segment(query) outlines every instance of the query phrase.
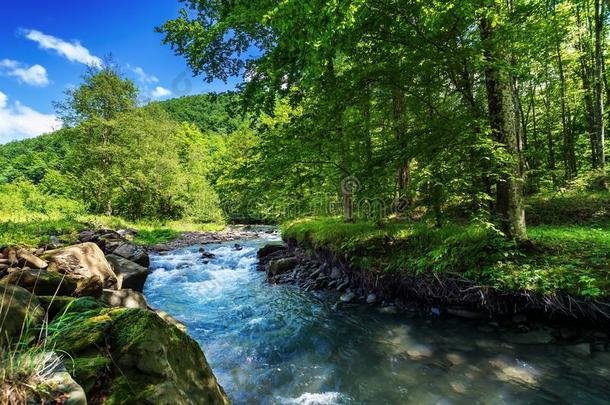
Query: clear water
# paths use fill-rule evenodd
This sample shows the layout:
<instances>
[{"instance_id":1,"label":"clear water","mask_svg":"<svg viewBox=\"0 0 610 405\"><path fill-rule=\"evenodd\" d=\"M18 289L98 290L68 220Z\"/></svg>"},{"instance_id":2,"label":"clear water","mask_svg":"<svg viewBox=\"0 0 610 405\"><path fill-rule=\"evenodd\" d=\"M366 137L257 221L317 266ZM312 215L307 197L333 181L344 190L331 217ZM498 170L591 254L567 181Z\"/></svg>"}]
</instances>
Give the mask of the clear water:
<instances>
[{"instance_id":1,"label":"clear water","mask_svg":"<svg viewBox=\"0 0 610 405\"><path fill-rule=\"evenodd\" d=\"M610 366L598 359L573 353L565 347L554 345L519 345L506 343L495 329L485 324L455 319L440 319L383 314L363 304L341 309L333 309L334 299L317 294L304 292L293 286L270 286L265 281L265 275L254 270L257 249L269 240L241 241L243 250L233 250L233 242L206 246L217 257L205 265L196 246L152 257L152 273L146 284L145 293L151 306L163 309L186 324L190 333L200 344L219 381L235 404L438 404L567 403L589 404L610 403Z\"/></svg>"}]
</instances>

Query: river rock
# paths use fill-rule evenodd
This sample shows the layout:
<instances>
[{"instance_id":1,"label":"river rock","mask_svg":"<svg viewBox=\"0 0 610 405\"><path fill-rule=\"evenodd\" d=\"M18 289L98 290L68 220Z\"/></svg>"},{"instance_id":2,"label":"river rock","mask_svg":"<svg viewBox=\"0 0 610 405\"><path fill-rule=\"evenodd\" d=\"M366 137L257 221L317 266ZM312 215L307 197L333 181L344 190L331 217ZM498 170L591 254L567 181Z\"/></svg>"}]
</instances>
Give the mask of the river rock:
<instances>
[{"instance_id":1,"label":"river rock","mask_svg":"<svg viewBox=\"0 0 610 405\"><path fill-rule=\"evenodd\" d=\"M102 279L96 275L92 275L88 277L76 280L77 286L76 290L74 291L73 296L78 297L93 297L98 298L102 295L103 289L103 284Z\"/></svg>"},{"instance_id":2,"label":"river rock","mask_svg":"<svg viewBox=\"0 0 610 405\"><path fill-rule=\"evenodd\" d=\"M144 267L148 267L150 264L150 260L148 254L144 248L131 242L126 241L118 245L118 247L112 251L112 254L122 257L138 264Z\"/></svg>"},{"instance_id":3,"label":"river rock","mask_svg":"<svg viewBox=\"0 0 610 405\"><path fill-rule=\"evenodd\" d=\"M7 285L17 285L37 295L64 295L68 296L73 295L76 290L77 286L76 282L70 278L58 273L53 272L49 272L45 270L36 270L27 268L11 270L0 282Z\"/></svg>"},{"instance_id":4,"label":"river rock","mask_svg":"<svg viewBox=\"0 0 610 405\"><path fill-rule=\"evenodd\" d=\"M180 330L185 333L187 332L187 328L185 324L181 322L164 311L155 308L154 312L165 321L170 324L176 327Z\"/></svg>"},{"instance_id":5,"label":"river rock","mask_svg":"<svg viewBox=\"0 0 610 405\"><path fill-rule=\"evenodd\" d=\"M98 276L102 283L103 288L111 288L116 286L117 282L117 278L103 253L97 245L91 242L75 245L64 248L48 251L43 256L49 263L48 271L66 274L67 277L77 280Z\"/></svg>"},{"instance_id":6,"label":"river rock","mask_svg":"<svg viewBox=\"0 0 610 405\"><path fill-rule=\"evenodd\" d=\"M342 273L340 269L337 267L333 267L331 271L330 276L333 280L337 280L341 278L342 277Z\"/></svg>"},{"instance_id":7,"label":"river rock","mask_svg":"<svg viewBox=\"0 0 610 405\"><path fill-rule=\"evenodd\" d=\"M346 292L345 294L341 295L340 300L341 302L345 302L346 303L350 302L355 298L355 294L354 293L350 291L351 292Z\"/></svg>"},{"instance_id":8,"label":"river rock","mask_svg":"<svg viewBox=\"0 0 610 405\"><path fill-rule=\"evenodd\" d=\"M83 243L88 242L92 242L96 238L96 234L95 231L91 230L84 230L80 232L78 237L79 241Z\"/></svg>"},{"instance_id":9,"label":"river rock","mask_svg":"<svg viewBox=\"0 0 610 405\"><path fill-rule=\"evenodd\" d=\"M148 403L155 404L229 404L229 400L213 374L198 344L186 334L162 319L155 312L139 309L127 309L113 316L114 321L113 332L109 339L116 370L107 401L114 404ZM124 392L130 392L129 397L124 396Z\"/></svg>"},{"instance_id":10,"label":"river rock","mask_svg":"<svg viewBox=\"0 0 610 405\"><path fill-rule=\"evenodd\" d=\"M100 300L104 303L112 307L140 308L145 309L149 306L148 305L144 296L141 292L134 291L130 289L112 290L104 289Z\"/></svg>"},{"instance_id":11,"label":"river rock","mask_svg":"<svg viewBox=\"0 0 610 405\"><path fill-rule=\"evenodd\" d=\"M0 284L0 345L8 343L14 343L20 340L20 336L23 329L25 336L32 336L41 325L44 319L45 312L37 298L24 288L12 285L4 285Z\"/></svg>"},{"instance_id":12,"label":"river rock","mask_svg":"<svg viewBox=\"0 0 610 405\"><path fill-rule=\"evenodd\" d=\"M87 400L86 395L82 387L76 383L66 369L63 362L55 352L44 352L37 355L33 360L34 364L40 364L39 369L47 371L43 375L42 383L51 389L50 395L54 399L52 403L59 403L67 405L87 405Z\"/></svg>"},{"instance_id":13,"label":"river rock","mask_svg":"<svg viewBox=\"0 0 610 405\"><path fill-rule=\"evenodd\" d=\"M377 295L373 293L369 293L366 298L366 302L369 304L373 304L373 303L377 302Z\"/></svg>"},{"instance_id":14,"label":"river rock","mask_svg":"<svg viewBox=\"0 0 610 405\"><path fill-rule=\"evenodd\" d=\"M22 267L26 266L31 268L40 269L44 269L48 266L47 262L41 259L25 249L19 249L17 252L17 256L19 260L19 265Z\"/></svg>"},{"instance_id":15,"label":"river rock","mask_svg":"<svg viewBox=\"0 0 610 405\"><path fill-rule=\"evenodd\" d=\"M392 306L387 306L379 308L378 311L383 314L395 314L397 313L397 309L396 306L390 305Z\"/></svg>"},{"instance_id":16,"label":"river rock","mask_svg":"<svg viewBox=\"0 0 610 405\"><path fill-rule=\"evenodd\" d=\"M274 253L287 250L287 246L280 244L268 244L259 249L257 253L257 258L261 259L266 257Z\"/></svg>"},{"instance_id":17,"label":"river rock","mask_svg":"<svg viewBox=\"0 0 610 405\"><path fill-rule=\"evenodd\" d=\"M111 254L106 256L106 258L110 264L117 278L117 289L130 289L135 291L142 292L147 278L149 274L149 269L129 260L117 255Z\"/></svg>"},{"instance_id":18,"label":"river rock","mask_svg":"<svg viewBox=\"0 0 610 405\"><path fill-rule=\"evenodd\" d=\"M270 261L268 267L268 274L271 276L276 276L287 272L292 270L296 267L297 263L297 259L294 257L286 257L288 258L276 259Z\"/></svg>"}]
</instances>

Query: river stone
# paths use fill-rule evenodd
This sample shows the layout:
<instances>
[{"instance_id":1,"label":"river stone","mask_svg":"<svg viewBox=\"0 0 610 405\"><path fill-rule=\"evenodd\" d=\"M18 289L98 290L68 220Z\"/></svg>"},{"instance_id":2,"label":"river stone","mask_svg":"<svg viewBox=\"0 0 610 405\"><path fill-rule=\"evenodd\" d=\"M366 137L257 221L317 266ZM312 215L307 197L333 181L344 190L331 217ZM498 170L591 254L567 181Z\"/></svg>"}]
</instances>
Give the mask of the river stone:
<instances>
[{"instance_id":1,"label":"river stone","mask_svg":"<svg viewBox=\"0 0 610 405\"><path fill-rule=\"evenodd\" d=\"M397 309L396 306L390 305L392 306L387 306L379 308L378 311L383 314L395 314L397 313Z\"/></svg>"},{"instance_id":2,"label":"river stone","mask_svg":"<svg viewBox=\"0 0 610 405\"><path fill-rule=\"evenodd\" d=\"M148 254L144 248L131 242L126 241L118 245L112 252L112 254L122 257L138 264L144 267L148 267L150 264L150 260Z\"/></svg>"},{"instance_id":3,"label":"river stone","mask_svg":"<svg viewBox=\"0 0 610 405\"><path fill-rule=\"evenodd\" d=\"M53 352L46 352L38 355L39 359L33 360L37 363L41 363L41 368L48 371L44 374L43 383L51 389L51 396L57 400L52 403L57 402L66 405L87 405L87 400L86 395L82 387L76 383L66 369L60 358Z\"/></svg>"},{"instance_id":4,"label":"river stone","mask_svg":"<svg viewBox=\"0 0 610 405\"><path fill-rule=\"evenodd\" d=\"M295 257L288 257L286 258L272 260L269 262L268 271L269 275L276 276L285 273L294 269L297 265L297 261Z\"/></svg>"},{"instance_id":5,"label":"river stone","mask_svg":"<svg viewBox=\"0 0 610 405\"><path fill-rule=\"evenodd\" d=\"M216 379L199 345L186 334L162 319L155 312L139 309L126 309L113 315L114 325L109 341L112 351L112 357L116 370L108 391L107 403L118 404L183 404L187 405L204 404L229 404L228 398Z\"/></svg>"},{"instance_id":6,"label":"river stone","mask_svg":"<svg viewBox=\"0 0 610 405\"><path fill-rule=\"evenodd\" d=\"M377 302L377 298L376 294L372 293L369 293L366 298L366 302L369 304L373 304L373 303Z\"/></svg>"},{"instance_id":7,"label":"river stone","mask_svg":"<svg viewBox=\"0 0 610 405\"><path fill-rule=\"evenodd\" d=\"M345 294L341 295L340 300L342 302L346 302L344 303L350 302L355 298L355 294L352 292L346 292Z\"/></svg>"},{"instance_id":8,"label":"river stone","mask_svg":"<svg viewBox=\"0 0 610 405\"><path fill-rule=\"evenodd\" d=\"M153 311L161 318L168 323L176 327L180 330L185 333L187 332L187 328L185 324L181 322L164 311L156 309Z\"/></svg>"},{"instance_id":9,"label":"river stone","mask_svg":"<svg viewBox=\"0 0 610 405\"><path fill-rule=\"evenodd\" d=\"M37 295L56 295L69 296L73 294L77 287L76 282L69 278L61 274L44 270L36 270L25 268L23 269L15 269L9 272L0 282L0 283L10 285L18 285Z\"/></svg>"},{"instance_id":10,"label":"river stone","mask_svg":"<svg viewBox=\"0 0 610 405\"><path fill-rule=\"evenodd\" d=\"M108 289L104 289L101 299L102 302L113 307L139 308L146 309L148 306L144 295L140 292L134 291L130 289L112 290Z\"/></svg>"},{"instance_id":11,"label":"river stone","mask_svg":"<svg viewBox=\"0 0 610 405\"><path fill-rule=\"evenodd\" d=\"M337 280L341 278L342 277L342 273L340 269L337 267L333 267L331 271L330 276L333 280Z\"/></svg>"},{"instance_id":12,"label":"river stone","mask_svg":"<svg viewBox=\"0 0 610 405\"><path fill-rule=\"evenodd\" d=\"M274 253L281 251L287 250L287 246L280 244L268 244L259 249L257 253L257 258L261 259L266 257Z\"/></svg>"},{"instance_id":13,"label":"river stone","mask_svg":"<svg viewBox=\"0 0 610 405\"><path fill-rule=\"evenodd\" d=\"M102 282L103 288L111 288L117 285L117 278L103 253L97 245L91 242L71 246L46 252L43 258L49 261L48 271L62 273L75 280L80 280L94 276L98 276Z\"/></svg>"},{"instance_id":14,"label":"river stone","mask_svg":"<svg viewBox=\"0 0 610 405\"><path fill-rule=\"evenodd\" d=\"M106 256L106 258L110 264L117 278L117 289L130 289L135 291L142 292L147 278L149 274L149 269L129 260L117 255L111 254Z\"/></svg>"},{"instance_id":15,"label":"river stone","mask_svg":"<svg viewBox=\"0 0 610 405\"><path fill-rule=\"evenodd\" d=\"M41 326L44 319L45 313L37 298L24 288L12 285L0 285L0 321L1 327L0 332L0 345L8 343L14 343L18 341L23 330L25 334L30 336L34 334L35 330Z\"/></svg>"},{"instance_id":16,"label":"river stone","mask_svg":"<svg viewBox=\"0 0 610 405\"><path fill-rule=\"evenodd\" d=\"M26 266L31 268L40 269L44 269L48 266L47 262L41 259L25 249L20 249L16 252L19 259L19 263L22 267Z\"/></svg>"}]
</instances>

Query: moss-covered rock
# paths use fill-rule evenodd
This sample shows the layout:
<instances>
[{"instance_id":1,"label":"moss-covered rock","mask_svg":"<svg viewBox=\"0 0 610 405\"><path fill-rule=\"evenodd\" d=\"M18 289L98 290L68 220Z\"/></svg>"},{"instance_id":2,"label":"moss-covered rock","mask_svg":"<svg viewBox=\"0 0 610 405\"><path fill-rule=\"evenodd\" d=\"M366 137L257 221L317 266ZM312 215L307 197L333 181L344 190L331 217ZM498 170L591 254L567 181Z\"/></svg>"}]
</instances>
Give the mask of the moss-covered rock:
<instances>
[{"instance_id":1,"label":"moss-covered rock","mask_svg":"<svg viewBox=\"0 0 610 405\"><path fill-rule=\"evenodd\" d=\"M36 297L23 288L11 285L0 285L0 352L3 345L13 344L19 341L23 342L33 336L42 323L44 316L44 311Z\"/></svg>"},{"instance_id":2,"label":"moss-covered rock","mask_svg":"<svg viewBox=\"0 0 610 405\"><path fill-rule=\"evenodd\" d=\"M110 371L112 363L111 359L105 356L93 353L92 355L75 358L71 364L68 360L66 363L68 369L74 379L84 390L89 395L95 387L97 382L106 374Z\"/></svg>"},{"instance_id":3,"label":"moss-covered rock","mask_svg":"<svg viewBox=\"0 0 610 405\"><path fill-rule=\"evenodd\" d=\"M32 293L38 295L52 295L69 296L73 294L77 287L76 282L68 278L61 274L47 271L26 268L13 271L3 278L0 283L10 285L17 285L26 289Z\"/></svg>"},{"instance_id":4,"label":"moss-covered rock","mask_svg":"<svg viewBox=\"0 0 610 405\"><path fill-rule=\"evenodd\" d=\"M182 331L153 312L145 309L108 308L92 298L81 298L69 303L49 326L50 335L49 342L55 350L65 351L73 357L73 365L70 371L75 379L95 401L108 404L229 404L228 400L222 388L217 382L198 344Z\"/></svg>"},{"instance_id":5,"label":"moss-covered rock","mask_svg":"<svg viewBox=\"0 0 610 405\"><path fill-rule=\"evenodd\" d=\"M222 388L217 382L198 344L187 335L174 326L167 323L153 312L140 309L127 309L113 314L114 322L110 341L113 359L125 378L116 378L107 399L107 404L127 404L136 402L150 404L225 404L229 402Z\"/></svg>"},{"instance_id":6,"label":"moss-covered rock","mask_svg":"<svg viewBox=\"0 0 610 405\"><path fill-rule=\"evenodd\" d=\"M42 307L47 311L48 318L51 321L59 314L63 313L69 304L75 301L77 299L73 297L57 296L39 296L38 298Z\"/></svg>"},{"instance_id":7,"label":"moss-covered rock","mask_svg":"<svg viewBox=\"0 0 610 405\"><path fill-rule=\"evenodd\" d=\"M74 357L87 349L105 347L105 341L108 331L112 324L112 320L108 313L110 310L96 300L88 297L75 300L68 304L65 308L48 327L49 331L48 343L56 350L65 351Z\"/></svg>"}]
</instances>

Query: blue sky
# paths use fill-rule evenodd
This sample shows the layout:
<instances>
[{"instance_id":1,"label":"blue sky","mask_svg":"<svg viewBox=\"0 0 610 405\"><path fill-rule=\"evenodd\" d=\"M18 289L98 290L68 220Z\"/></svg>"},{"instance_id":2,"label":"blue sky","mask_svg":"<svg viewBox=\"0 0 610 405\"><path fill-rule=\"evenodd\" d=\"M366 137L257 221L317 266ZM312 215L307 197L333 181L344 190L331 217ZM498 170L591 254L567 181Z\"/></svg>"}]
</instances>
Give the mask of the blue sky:
<instances>
[{"instance_id":1,"label":"blue sky","mask_svg":"<svg viewBox=\"0 0 610 405\"><path fill-rule=\"evenodd\" d=\"M57 128L59 124L54 114L52 102L63 98L63 92L70 86L78 85L87 63L94 63L111 52L125 75L132 79L141 88L143 99L164 99L189 94L221 91L234 88L237 80L231 80L227 85L221 82L207 83L201 78L193 78L183 59L174 55L170 47L161 45L162 36L154 32L154 27L177 15L181 4L176 0L150 0L64 1L23 0L4 2L0 14L0 143L35 136Z\"/></svg>"}]
</instances>

